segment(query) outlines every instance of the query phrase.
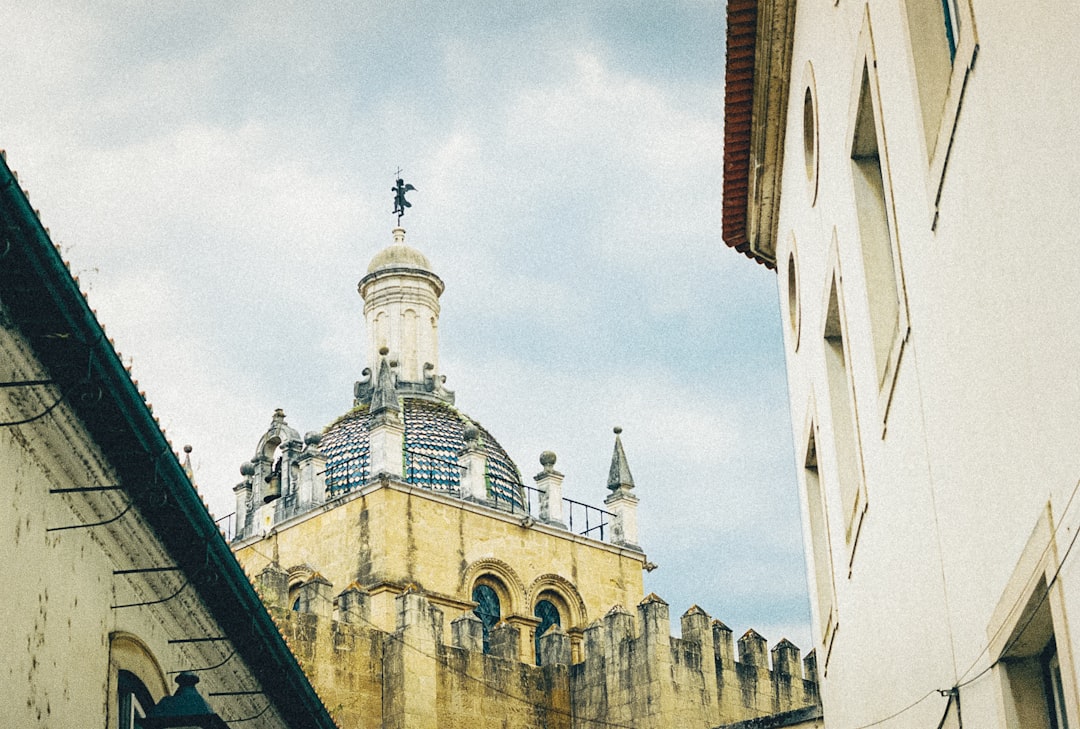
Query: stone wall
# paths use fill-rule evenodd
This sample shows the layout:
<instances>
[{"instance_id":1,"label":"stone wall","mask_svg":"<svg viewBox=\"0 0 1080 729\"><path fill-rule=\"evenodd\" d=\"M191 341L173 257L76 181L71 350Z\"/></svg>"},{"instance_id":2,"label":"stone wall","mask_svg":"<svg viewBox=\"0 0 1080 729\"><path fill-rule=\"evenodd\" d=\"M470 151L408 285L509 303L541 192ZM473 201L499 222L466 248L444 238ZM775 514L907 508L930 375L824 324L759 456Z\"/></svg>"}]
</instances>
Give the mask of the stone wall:
<instances>
[{"instance_id":1,"label":"stone wall","mask_svg":"<svg viewBox=\"0 0 1080 729\"><path fill-rule=\"evenodd\" d=\"M544 666L519 662L520 642L527 637L517 626L503 622L492 631L490 654L483 654L479 621L468 611L453 619L450 636L444 636L442 611L416 591L396 597L397 627L392 633L379 630L368 620L366 594L354 587L337 597L308 602L316 612L299 612L286 607L285 580L273 567L259 574L256 582L280 627L343 729L358 727L472 729L587 728L601 722L637 728L678 726L706 728L817 704L813 654L800 662L799 650L785 639L768 651L765 640L752 630L738 640L738 661L731 630L696 607L681 617L682 638L671 637L667 603L651 594L636 607L636 616L618 606L584 630L584 661L571 665L568 635L556 626L540 639Z\"/></svg>"}]
</instances>

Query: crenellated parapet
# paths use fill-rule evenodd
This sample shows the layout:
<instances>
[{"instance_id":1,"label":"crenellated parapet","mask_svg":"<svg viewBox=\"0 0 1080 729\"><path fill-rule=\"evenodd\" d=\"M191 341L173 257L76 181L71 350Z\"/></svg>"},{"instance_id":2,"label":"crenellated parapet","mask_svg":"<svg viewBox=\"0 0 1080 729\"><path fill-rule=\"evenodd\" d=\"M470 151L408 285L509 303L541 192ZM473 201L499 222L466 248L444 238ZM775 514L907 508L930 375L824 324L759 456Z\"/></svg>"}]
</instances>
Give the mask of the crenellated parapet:
<instances>
[{"instance_id":1,"label":"crenellated parapet","mask_svg":"<svg viewBox=\"0 0 1080 729\"><path fill-rule=\"evenodd\" d=\"M483 653L483 625L472 611L464 611L451 621L448 636L443 634L443 612L419 591L410 590L396 596L396 629L390 632L377 629L367 616L368 592L353 584L338 594L315 572L304 586L306 598L286 605L285 571L268 567L255 577L268 607L343 728L366 726L438 728L447 726L586 729L598 721L643 729L651 727L711 727L818 705L813 652L802 662L797 646L783 639L770 649L762 636L751 629L738 639L738 660L731 630L695 605L680 617L682 637L672 637L668 604L652 593L631 610L617 604L584 630L583 660L573 663L569 634L556 624L540 636L541 665L520 661L522 643L532 638L521 625L503 621L492 630L489 653Z\"/></svg>"}]
</instances>

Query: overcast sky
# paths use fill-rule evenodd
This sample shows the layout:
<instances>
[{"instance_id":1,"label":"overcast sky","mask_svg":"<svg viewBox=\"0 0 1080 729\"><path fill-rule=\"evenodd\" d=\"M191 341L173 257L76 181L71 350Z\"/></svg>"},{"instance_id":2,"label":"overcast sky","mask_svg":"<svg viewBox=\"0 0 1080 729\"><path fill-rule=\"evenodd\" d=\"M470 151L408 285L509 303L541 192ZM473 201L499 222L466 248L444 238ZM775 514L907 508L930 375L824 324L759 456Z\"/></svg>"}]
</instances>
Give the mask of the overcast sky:
<instances>
[{"instance_id":1,"label":"overcast sky","mask_svg":"<svg viewBox=\"0 0 1080 729\"><path fill-rule=\"evenodd\" d=\"M674 621L695 602L737 631L753 626L773 643L784 637L809 650L809 620L775 275L723 246L720 235L724 6L717 2L569 3L449 2L251 3L6 3L0 12L5 41L0 44L0 144L141 385L177 449L191 443L199 488L217 516L232 512L232 489L277 406L299 432L320 429L351 407L352 385L367 364L358 281L374 253L391 241L392 186L398 166L417 188L403 226L446 283L440 327L442 369L459 408L495 434L531 484L541 450L555 450L568 497L600 505L618 424L640 497L641 544L659 569L646 576L646 588L669 601Z\"/></svg>"}]
</instances>

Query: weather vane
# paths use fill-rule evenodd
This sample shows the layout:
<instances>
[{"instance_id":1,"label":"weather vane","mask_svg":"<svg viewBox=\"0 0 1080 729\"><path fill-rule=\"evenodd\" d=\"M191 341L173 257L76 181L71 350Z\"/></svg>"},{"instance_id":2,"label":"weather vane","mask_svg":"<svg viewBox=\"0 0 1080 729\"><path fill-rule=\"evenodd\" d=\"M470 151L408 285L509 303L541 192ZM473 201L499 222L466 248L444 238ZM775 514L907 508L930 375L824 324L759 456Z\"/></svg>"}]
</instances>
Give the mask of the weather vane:
<instances>
[{"instance_id":1,"label":"weather vane","mask_svg":"<svg viewBox=\"0 0 1080 729\"><path fill-rule=\"evenodd\" d=\"M396 186L390 189L395 193L394 211L392 212L398 216L398 225L400 226L402 217L405 213L407 208L411 207L411 203L406 200L405 196L407 192L412 191L416 189L413 185L405 183L401 176L402 170L399 168L397 172L398 177L396 181Z\"/></svg>"}]
</instances>

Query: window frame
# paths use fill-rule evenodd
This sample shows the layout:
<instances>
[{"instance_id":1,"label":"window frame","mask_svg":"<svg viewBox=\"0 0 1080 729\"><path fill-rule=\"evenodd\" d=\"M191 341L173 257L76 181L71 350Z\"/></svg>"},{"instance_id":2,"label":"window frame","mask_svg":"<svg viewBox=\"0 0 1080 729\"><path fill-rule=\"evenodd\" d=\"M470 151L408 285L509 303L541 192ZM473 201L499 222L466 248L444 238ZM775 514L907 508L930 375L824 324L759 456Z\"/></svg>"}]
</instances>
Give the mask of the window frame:
<instances>
[{"instance_id":1,"label":"window frame","mask_svg":"<svg viewBox=\"0 0 1080 729\"><path fill-rule=\"evenodd\" d=\"M791 351L797 353L801 343L801 325L802 321L801 288L798 251L795 234L793 230L788 236L788 247L784 255L778 256L778 261L783 261L783 274L780 280L780 289L787 315L786 327L791 337Z\"/></svg>"},{"instance_id":2,"label":"window frame","mask_svg":"<svg viewBox=\"0 0 1080 729\"><path fill-rule=\"evenodd\" d=\"M540 640L544 632L553 625L558 625L562 627L563 620L568 611L560 595L550 591L546 591L538 597L533 606L532 615L540 620L534 629L534 648L536 665L541 665L541 659ZM555 621L541 631L545 618L537 613L542 603L550 605L555 615Z\"/></svg>"},{"instance_id":3,"label":"window frame","mask_svg":"<svg viewBox=\"0 0 1080 729\"><path fill-rule=\"evenodd\" d=\"M1056 647L1055 652L1059 663L1064 715L1075 722L1080 716L1080 693L1076 681L1076 665L1073 658L1063 588L1057 577L1061 567L1052 502L1048 501L1042 509L1034 527L1001 594L999 601L987 625L988 652L998 677L999 705L1008 706L1007 698L1014 689L1016 667L1024 660L1017 655L1031 653L1030 646L1022 650L1019 646L1023 639L1039 643L1039 638L1024 634L1031 624L1040 622L1038 612L1045 611L1040 619L1049 625L1049 639L1034 659L1039 664L1039 690L1044 690L1041 684L1043 663L1052 642Z\"/></svg>"},{"instance_id":4,"label":"window frame","mask_svg":"<svg viewBox=\"0 0 1080 729\"><path fill-rule=\"evenodd\" d=\"M825 383L829 397L829 430L832 436L833 469L841 512L847 556L848 578L852 573L855 552L868 504L858 398L854 380L843 276L840 263L837 232L834 228L825 283L821 328L822 354L826 376ZM836 375L831 374L828 348L834 346L830 341L839 336L841 343L843 393L834 392ZM851 434L838 434L837 405L849 408ZM831 301L835 293L836 301L836 334L831 334ZM843 445L839 439L845 435L849 435L851 452L842 454ZM846 504L845 491L848 487L853 489L850 511ZM854 462L846 467L842 462L847 457ZM846 477L841 470L852 470ZM843 397L843 402L838 403L836 397Z\"/></svg>"},{"instance_id":5,"label":"window frame","mask_svg":"<svg viewBox=\"0 0 1080 729\"><path fill-rule=\"evenodd\" d=\"M847 149L851 156L852 194L855 195L855 168L859 163L855 153L860 127L860 114L863 96L863 74L867 77L867 89L872 114L888 240L897 310L895 328L890 337L883 361L884 366L882 374L878 375L880 364L876 338L881 334L874 331L870 286L866 279L867 266L866 253L867 242L863 238L863 216L856 198L854 206L860 219L857 232L859 256L861 261L870 334L874 349L871 353L881 438L886 436L888 419L903 351L910 332L910 325L903 264L888 149L888 138L886 134L869 6L864 12L852 82L848 118Z\"/></svg>"},{"instance_id":6,"label":"window frame","mask_svg":"<svg viewBox=\"0 0 1080 729\"><path fill-rule=\"evenodd\" d=\"M833 557L832 536L829 520L829 503L820 471L817 459L817 442L821 439L818 431L815 399L811 394L803 440L803 489L807 506L807 530L809 534L809 555L813 563L810 572L813 576L816 601L814 607L817 613L816 627L820 634L820 639L817 643L820 647L822 675L827 676L829 660L839 624L839 615L835 577L835 561ZM828 584L824 586L820 583L823 566L817 563L823 556L827 562ZM829 597L828 614L823 614L822 605L823 589ZM810 471L814 471L814 489L810 483ZM815 506L818 510L818 522L815 526ZM819 555L819 546L824 553Z\"/></svg>"},{"instance_id":7,"label":"window frame","mask_svg":"<svg viewBox=\"0 0 1080 729\"><path fill-rule=\"evenodd\" d=\"M904 24L907 40L909 66L915 102L914 107L918 112L915 116L926 163L926 189L929 206L929 219L931 231L936 229L940 207L940 198L944 183L945 172L955 133L962 101L969 75L975 64L979 48L977 29L970 0L940 0L954 15L950 27L955 28L958 36L954 40L949 75L941 113L936 129L928 129L923 108L915 46L911 24L910 0L904 0ZM928 141L929 137L935 139L932 151Z\"/></svg>"},{"instance_id":8,"label":"window frame","mask_svg":"<svg viewBox=\"0 0 1080 729\"><path fill-rule=\"evenodd\" d=\"M482 574L474 581L469 594L471 600L478 604L472 611L481 621L483 625L483 653L490 654L490 642L491 632L507 615L512 614L509 607L509 597L505 586L500 580L489 574ZM490 590L494 597L498 607L498 614L493 622L489 625L480 611L481 601L476 599L477 591L483 589Z\"/></svg>"}]
</instances>

